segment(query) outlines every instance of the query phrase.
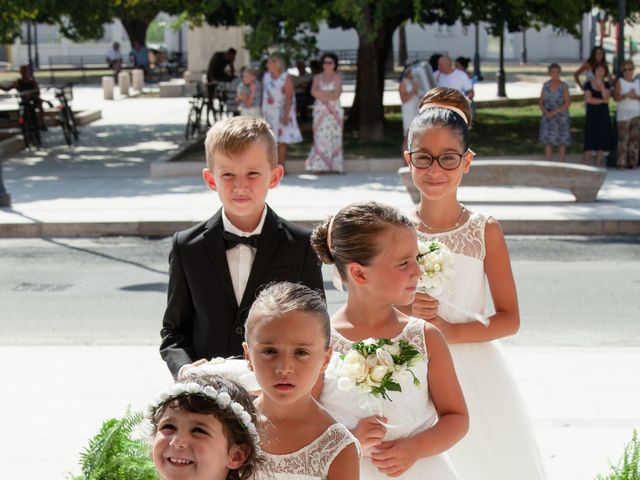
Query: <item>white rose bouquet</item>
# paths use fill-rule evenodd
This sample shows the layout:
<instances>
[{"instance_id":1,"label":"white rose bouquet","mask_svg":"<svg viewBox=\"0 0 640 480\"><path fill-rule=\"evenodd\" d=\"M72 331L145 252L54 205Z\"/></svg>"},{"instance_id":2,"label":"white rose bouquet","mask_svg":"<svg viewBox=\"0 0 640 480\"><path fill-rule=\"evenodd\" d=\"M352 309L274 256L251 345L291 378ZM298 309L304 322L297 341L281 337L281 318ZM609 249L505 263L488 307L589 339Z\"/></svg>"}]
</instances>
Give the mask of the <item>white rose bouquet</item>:
<instances>
[{"instance_id":1,"label":"white rose bouquet","mask_svg":"<svg viewBox=\"0 0 640 480\"><path fill-rule=\"evenodd\" d=\"M405 340L400 340L396 342L386 339L368 339L354 342L351 349L345 354L334 356L330 365L327 370L327 375L338 379L338 388L343 391L351 391L355 389L365 394L391 401L388 391L401 391L400 380L403 376L409 375L413 376L413 383L417 386L420 382L411 369L422 359L422 355L410 344Z\"/></svg>"},{"instance_id":2,"label":"white rose bouquet","mask_svg":"<svg viewBox=\"0 0 640 480\"><path fill-rule=\"evenodd\" d=\"M418 245L419 253L417 259L422 274L418 280L417 289L418 293L425 293L435 297L442 293L444 287L453 274L453 256L450 250L443 244L437 241L429 242L418 240Z\"/></svg>"}]
</instances>

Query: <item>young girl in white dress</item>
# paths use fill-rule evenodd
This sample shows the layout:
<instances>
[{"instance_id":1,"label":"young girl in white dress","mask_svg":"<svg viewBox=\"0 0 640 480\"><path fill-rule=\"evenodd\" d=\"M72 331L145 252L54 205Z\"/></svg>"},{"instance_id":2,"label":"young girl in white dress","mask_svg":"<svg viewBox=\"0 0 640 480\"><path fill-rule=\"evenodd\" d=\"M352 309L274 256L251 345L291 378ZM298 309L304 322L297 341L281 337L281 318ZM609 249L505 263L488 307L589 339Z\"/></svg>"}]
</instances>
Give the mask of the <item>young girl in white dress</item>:
<instances>
[{"instance_id":1,"label":"young girl in white dress","mask_svg":"<svg viewBox=\"0 0 640 480\"><path fill-rule=\"evenodd\" d=\"M260 463L259 438L256 427L256 413L249 394L246 390L231 380L215 375L202 375L192 376L188 374L184 379L164 390L149 407L148 418L152 426L153 438L152 457L159 475L164 480L198 479L207 480L245 480L250 478Z\"/></svg>"},{"instance_id":2,"label":"young girl in white dress","mask_svg":"<svg viewBox=\"0 0 640 480\"><path fill-rule=\"evenodd\" d=\"M457 191L464 174L468 172L474 155L469 146L469 126L471 115L468 100L455 89L438 87L427 93L420 103L420 113L411 125L408 136L408 148L404 155L421 198L415 213L415 222L419 237L429 241L436 240L448 246L454 257L454 277L448 281L438 299L418 293L412 307L413 314L438 327L449 344L456 371L469 409L470 427L467 436L449 451L450 456L461 479L488 480L538 480L546 478L537 445L516 385L497 339L514 334L519 330L519 314L517 296L506 243L500 226L496 220L484 214L470 211L457 200ZM485 307L485 277L488 281L495 313L483 322Z\"/></svg>"},{"instance_id":3,"label":"young girl in white dress","mask_svg":"<svg viewBox=\"0 0 640 480\"><path fill-rule=\"evenodd\" d=\"M312 234L312 245L324 263L334 264L341 280L348 288L348 301L331 318L331 342L335 355L347 354L355 341L371 338L384 338L397 342L404 339L423 356L412 370L420 383L415 385L410 375L400 381L401 392L388 392L391 401L382 400L382 418L372 415L377 412L360 407L363 394L353 390L346 392L338 388L338 379L333 376L325 375L323 384L316 387L322 405L358 437L363 449L363 458L360 465L361 478L367 480L391 477L414 479L452 480L457 478L445 452L465 434L468 423L467 411L446 343L437 329L422 320L404 315L394 308L395 304L405 305L413 300L419 275L419 269L416 259L418 252L416 232L410 220L395 208L373 202L349 205L317 227Z\"/></svg>"},{"instance_id":4,"label":"young girl in white dress","mask_svg":"<svg viewBox=\"0 0 640 480\"><path fill-rule=\"evenodd\" d=\"M246 323L246 341L243 346L249 366L254 372L262 391L254 402L258 411L264 461L264 469L256 474L256 479L285 480L325 479L355 480L359 479L359 455L357 441L349 431L332 417L311 395L312 388L330 360L332 351L329 345L330 325L325 303L319 293L300 284L284 282L268 285L258 296L251 308Z\"/></svg>"}]
</instances>

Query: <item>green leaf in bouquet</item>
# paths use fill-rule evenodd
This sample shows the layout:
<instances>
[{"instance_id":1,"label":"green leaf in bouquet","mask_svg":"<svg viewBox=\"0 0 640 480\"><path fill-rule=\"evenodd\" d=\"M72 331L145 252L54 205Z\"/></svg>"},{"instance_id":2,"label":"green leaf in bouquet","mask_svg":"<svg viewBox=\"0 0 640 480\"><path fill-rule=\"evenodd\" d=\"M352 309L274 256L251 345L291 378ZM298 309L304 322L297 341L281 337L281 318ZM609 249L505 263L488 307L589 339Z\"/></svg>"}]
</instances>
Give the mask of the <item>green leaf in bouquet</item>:
<instances>
[{"instance_id":1,"label":"green leaf in bouquet","mask_svg":"<svg viewBox=\"0 0 640 480\"><path fill-rule=\"evenodd\" d=\"M120 419L108 419L102 425L99 432L90 440L88 445L80 456L81 460L82 476L74 479L82 480L159 480L151 456L151 447L147 441L131 437L135 430L144 418L142 412L132 412L128 408L125 416Z\"/></svg>"},{"instance_id":2,"label":"green leaf in bouquet","mask_svg":"<svg viewBox=\"0 0 640 480\"><path fill-rule=\"evenodd\" d=\"M606 476L598 475L597 480L640 480L640 440L638 437L637 431L634 429L631 441L626 445L622 457L617 465L611 465L611 472Z\"/></svg>"}]
</instances>

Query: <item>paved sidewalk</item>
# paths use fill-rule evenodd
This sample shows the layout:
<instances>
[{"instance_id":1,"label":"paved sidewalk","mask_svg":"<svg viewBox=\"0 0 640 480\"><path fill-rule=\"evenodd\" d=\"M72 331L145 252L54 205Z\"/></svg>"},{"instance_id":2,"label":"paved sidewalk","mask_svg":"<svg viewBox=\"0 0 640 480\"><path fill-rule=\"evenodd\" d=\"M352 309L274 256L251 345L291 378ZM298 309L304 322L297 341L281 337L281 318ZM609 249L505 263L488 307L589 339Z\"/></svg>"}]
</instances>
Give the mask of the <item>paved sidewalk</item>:
<instances>
[{"instance_id":1,"label":"paved sidewalk","mask_svg":"<svg viewBox=\"0 0 640 480\"><path fill-rule=\"evenodd\" d=\"M16 358L20 367L7 369L3 383L12 387L3 391L4 420L0 449L3 453L3 478L14 480L63 479L66 473L79 473L78 461L80 453L105 419L123 416L128 405L137 410L145 407L158 391L172 381L155 347L3 347L0 351L0 364L16 366ZM640 378L640 349L572 348L510 348L505 349L531 416L542 454L549 470L549 480L594 480L598 473L607 473L610 462L617 462L622 453L624 444L630 440L633 428L640 428L640 384L633 379Z\"/></svg>"},{"instance_id":2,"label":"paved sidewalk","mask_svg":"<svg viewBox=\"0 0 640 480\"><path fill-rule=\"evenodd\" d=\"M188 105L186 98L138 98L103 101L96 87L77 87L74 92L74 108L102 108L103 119L83 128L80 143L71 149L61 145L61 133L54 128L45 136L45 148L37 151L25 151L3 161L5 185L12 198L12 208L0 208L0 237L38 236L127 235L166 235L209 216L219 207L217 195L209 191L198 176L178 178L154 178L150 176L150 164L184 144L182 136ZM490 213L500 220L507 233L611 234L640 232L640 170L626 171L609 170L606 181L595 203L575 203L570 192L550 189L514 187L462 187L459 196L471 209ZM415 207L394 169L402 164L399 157L391 170L340 175L293 175L285 177L280 186L269 193L268 201L282 217L309 225L319 221L348 203L370 199L391 204L407 211Z\"/></svg>"}]
</instances>

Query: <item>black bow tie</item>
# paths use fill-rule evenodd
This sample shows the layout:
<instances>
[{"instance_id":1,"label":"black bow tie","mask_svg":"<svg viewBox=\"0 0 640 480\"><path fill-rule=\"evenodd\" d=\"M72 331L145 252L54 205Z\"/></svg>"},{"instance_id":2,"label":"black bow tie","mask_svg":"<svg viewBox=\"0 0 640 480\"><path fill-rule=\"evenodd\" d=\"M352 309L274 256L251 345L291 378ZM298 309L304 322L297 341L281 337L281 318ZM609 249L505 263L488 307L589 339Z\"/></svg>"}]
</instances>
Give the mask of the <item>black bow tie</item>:
<instances>
[{"instance_id":1,"label":"black bow tie","mask_svg":"<svg viewBox=\"0 0 640 480\"><path fill-rule=\"evenodd\" d=\"M260 236L259 234L252 235L247 237L243 236L239 236L224 230L223 235L224 242L227 250L235 247L240 244L244 244L252 247L257 249L258 247Z\"/></svg>"}]
</instances>

